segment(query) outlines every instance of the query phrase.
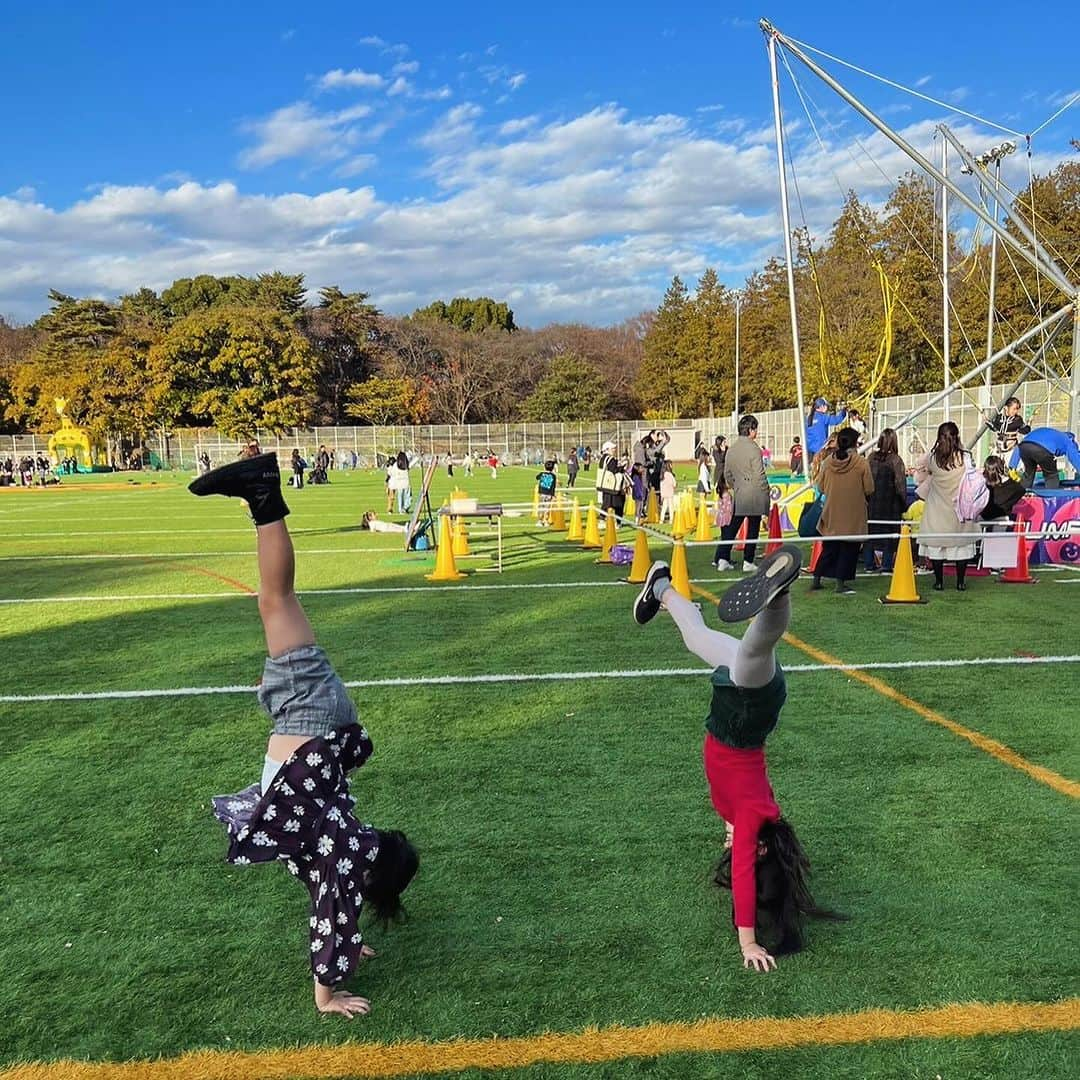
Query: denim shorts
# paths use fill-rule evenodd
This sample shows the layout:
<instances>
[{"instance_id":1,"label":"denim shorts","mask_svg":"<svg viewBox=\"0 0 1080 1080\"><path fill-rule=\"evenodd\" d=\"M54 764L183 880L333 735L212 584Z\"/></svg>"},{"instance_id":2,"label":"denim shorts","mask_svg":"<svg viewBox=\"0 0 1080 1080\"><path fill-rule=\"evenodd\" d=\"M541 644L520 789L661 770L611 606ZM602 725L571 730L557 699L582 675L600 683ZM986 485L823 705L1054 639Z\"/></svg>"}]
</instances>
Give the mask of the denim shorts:
<instances>
[{"instance_id":1,"label":"denim shorts","mask_svg":"<svg viewBox=\"0 0 1080 1080\"><path fill-rule=\"evenodd\" d=\"M274 734L325 736L335 730L357 722L357 710L345 687L320 647L309 645L289 651L278 658L266 658L262 681L258 688L258 700L273 722Z\"/></svg>"}]
</instances>

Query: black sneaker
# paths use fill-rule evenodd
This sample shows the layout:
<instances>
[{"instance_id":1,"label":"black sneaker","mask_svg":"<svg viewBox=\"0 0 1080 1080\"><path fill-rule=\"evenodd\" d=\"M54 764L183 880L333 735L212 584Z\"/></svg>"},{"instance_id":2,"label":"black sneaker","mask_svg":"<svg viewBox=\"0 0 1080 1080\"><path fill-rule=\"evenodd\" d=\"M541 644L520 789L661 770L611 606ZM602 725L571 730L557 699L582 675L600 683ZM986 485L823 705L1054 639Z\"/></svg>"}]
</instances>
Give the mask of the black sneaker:
<instances>
[{"instance_id":1,"label":"black sneaker","mask_svg":"<svg viewBox=\"0 0 1080 1080\"><path fill-rule=\"evenodd\" d=\"M269 485L280 487L280 474L276 453L270 452L248 458L244 458L212 470L198 477L189 484L189 491L198 496L217 494L234 497L246 497L252 486Z\"/></svg>"},{"instance_id":2,"label":"black sneaker","mask_svg":"<svg viewBox=\"0 0 1080 1080\"><path fill-rule=\"evenodd\" d=\"M732 623L748 620L765 608L776 596L785 591L798 576L801 564L801 554L798 548L792 545L785 545L761 562L753 576L737 582L724 593L718 604L718 613L722 621Z\"/></svg>"},{"instance_id":3,"label":"black sneaker","mask_svg":"<svg viewBox=\"0 0 1080 1080\"><path fill-rule=\"evenodd\" d=\"M633 614L635 621L640 625L646 625L660 610L660 603L653 591L654 585L659 581L665 579L670 581L671 574L668 565L660 560L653 563L648 573L642 589L634 603Z\"/></svg>"},{"instance_id":4,"label":"black sneaker","mask_svg":"<svg viewBox=\"0 0 1080 1080\"><path fill-rule=\"evenodd\" d=\"M283 499L276 453L271 452L236 461L211 471L189 483L189 490L197 496L216 495L241 498L247 502L254 522L257 526L266 525L281 520L290 513Z\"/></svg>"}]
</instances>

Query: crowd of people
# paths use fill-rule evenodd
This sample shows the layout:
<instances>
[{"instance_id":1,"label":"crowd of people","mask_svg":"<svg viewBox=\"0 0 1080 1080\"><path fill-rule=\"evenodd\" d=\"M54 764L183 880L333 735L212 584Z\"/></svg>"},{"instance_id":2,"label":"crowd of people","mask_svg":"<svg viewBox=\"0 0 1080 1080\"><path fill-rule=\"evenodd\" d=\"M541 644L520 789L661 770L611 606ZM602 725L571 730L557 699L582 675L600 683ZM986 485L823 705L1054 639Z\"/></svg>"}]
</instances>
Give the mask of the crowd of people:
<instances>
[{"instance_id":1,"label":"crowd of people","mask_svg":"<svg viewBox=\"0 0 1080 1080\"><path fill-rule=\"evenodd\" d=\"M0 486L19 486L24 487L43 486L60 483L59 478L54 471L51 463L42 453L35 456L27 455L17 458L7 457L0 464ZM66 471L68 459L63 462ZM74 467L74 459L70 459Z\"/></svg>"}]
</instances>

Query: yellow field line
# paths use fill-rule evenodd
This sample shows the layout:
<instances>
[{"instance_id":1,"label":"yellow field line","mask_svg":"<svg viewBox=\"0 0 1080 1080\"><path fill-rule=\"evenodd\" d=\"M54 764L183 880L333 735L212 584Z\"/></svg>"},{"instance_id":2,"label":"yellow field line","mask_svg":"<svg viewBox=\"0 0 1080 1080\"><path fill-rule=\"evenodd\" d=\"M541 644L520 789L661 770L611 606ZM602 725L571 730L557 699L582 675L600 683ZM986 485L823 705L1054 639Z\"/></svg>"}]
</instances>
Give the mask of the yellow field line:
<instances>
[{"instance_id":1,"label":"yellow field line","mask_svg":"<svg viewBox=\"0 0 1080 1080\"><path fill-rule=\"evenodd\" d=\"M1033 779L1069 797L1080 798L1080 784L1044 767L1032 763L1004 744L960 724L904 694L875 676L863 671L842 668L842 674L865 685L890 700L913 712L928 721L944 728L1007 765L1024 773ZM785 633L784 640L813 659L825 664L842 667L844 661L823 650L817 648L790 633ZM691 585L694 592L714 602L719 599L707 590Z\"/></svg>"},{"instance_id":2,"label":"yellow field line","mask_svg":"<svg viewBox=\"0 0 1080 1080\"><path fill-rule=\"evenodd\" d=\"M522 1037L437 1042L363 1043L248 1052L203 1050L170 1059L121 1063L66 1061L17 1065L0 1073L0 1080L287 1080L340 1080L347 1077L379 1078L478 1069L513 1069L539 1063L589 1064L670 1054L778 1050L807 1046L831 1046L911 1038L963 1038L1043 1031L1068 1031L1080 1028L1080 997L1052 1003L971 1003L908 1011L875 1009L862 1012L786 1018L727 1019L715 1018L689 1022L656 1023L634 1028L616 1026L573 1033L551 1033Z\"/></svg>"}]
</instances>

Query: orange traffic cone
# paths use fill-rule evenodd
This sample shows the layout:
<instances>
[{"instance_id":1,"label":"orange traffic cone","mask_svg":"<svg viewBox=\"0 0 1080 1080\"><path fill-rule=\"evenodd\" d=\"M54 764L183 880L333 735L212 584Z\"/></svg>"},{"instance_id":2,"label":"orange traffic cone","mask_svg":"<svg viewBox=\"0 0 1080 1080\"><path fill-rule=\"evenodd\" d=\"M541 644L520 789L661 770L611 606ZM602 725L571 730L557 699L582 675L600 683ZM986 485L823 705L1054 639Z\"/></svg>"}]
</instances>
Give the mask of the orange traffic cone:
<instances>
[{"instance_id":1,"label":"orange traffic cone","mask_svg":"<svg viewBox=\"0 0 1080 1080\"><path fill-rule=\"evenodd\" d=\"M803 568L803 572L812 574L815 569L822 552L822 541L815 541L812 546L811 557L808 565Z\"/></svg>"},{"instance_id":2,"label":"orange traffic cone","mask_svg":"<svg viewBox=\"0 0 1080 1080\"><path fill-rule=\"evenodd\" d=\"M904 523L901 528L901 536L899 540L889 592L885 597L880 598L881 604L918 604L927 602L920 598L916 590L913 559L910 536L910 527Z\"/></svg>"},{"instance_id":3,"label":"orange traffic cone","mask_svg":"<svg viewBox=\"0 0 1080 1080\"><path fill-rule=\"evenodd\" d=\"M449 515L442 514L440 518L440 529L435 568L434 572L425 576L427 580L435 582L461 580L466 576L457 570L453 548L453 540Z\"/></svg>"},{"instance_id":4,"label":"orange traffic cone","mask_svg":"<svg viewBox=\"0 0 1080 1080\"><path fill-rule=\"evenodd\" d=\"M597 509L595 504L590 504L587 513L582 547L586 550L602 548L602 543L599 533Z\"/></svg>"},{"instance_id":5,"label":"orange traffic cone","mask_svg":"<svg viewBox=\"0 0 1080 1080\"><path fill-rule=\"evenodd\" d=\"M771 504L768 522L768 542L765 553L767 557L779 549L783 542L783 535L780 523L779 506L775 502Z\"/></svg>"},{"instance_id":6,"label":"orange traffic cone","mask_svg":"<svg viewBox=\"0 0 1080 1080\"><path fill-rule=\"evenodd\" d=\"M672 587L687 600L691 599L691 591L688 573L685 543L680 540L675 542L673 550L670 570Z\"/></svg>"},{"instance_id":7,"label":"orange traffic cone","mask_svg":"<svg viewBox=\"0 0 1080 1080\"><path fill-rule=\"evenodd\" d=\"M655 488L650 488L647 498L646 506L645 523L651 525L659 524L660 517L657 492Z\"/></svg>"},{"instance_id":8,"label":"orange traffic cone","mask_svg":"<svg viewBox=\"0 0 1080 1080\"><path fill-rule=\"evenodd\" d=\"M702 494L697 520L697 525L694 537L695 542L710 542L712 539L712 529L709 510L708 509L705 496Z\"/></svg>"},{"instance_id":9,"label":"orange traffic cone","mask_svg":"<svg viewBox=\"0 0 1080 1080\"><path fill-rule=\"evenodd\" d=\"M453 554L456 559L462 557L467 557L471 555L471 550L469 545L467 529L463 518L459 517L455 519L453 537Z\"/></svg>"},{"instance_id":10,"label":"orange traffic cone","mask_svg":"<svg viewBox=\"0 0 1080 1080\"><path fill-rule=\"evenodd\" d=\"M636 529L634 553L629 575L626 580L630 583L635 584L644 583L652 562L646 534L643 529Z\"/></svg>"},{"instance_id":11,"label":"orange traffic cone","mask_svg":"<svg viewBox=\"0 0 1080 1080\"><path fill-rule=\"evenodd\" d=\"M579 542L583 540L584 536L579 500L576 496L573 501L570 520L569 530L566 538L568 541Z\"/></svg>"},{"instance_id":12,"label":"orange traffic cone","mask_svg":"<svg viewBox=\"0 0 1080 1080\"><path fill-rule=\"evenodd\" d=\"M1030 574L1029 568L1026 534L1027 530L1027 522L1022 520L1016 523L1017 543L1017 558L1015 568L1007 568L999 580L1002 583L1011 583L1034 584L1036 579Z\"/></svg>"},{"instance_id":13,"label":"orange traffic cone","mask_svg":"<svg viewBox=\"0 0 1080 1080\"><path fill-rule=\"evenodd\" d=\"M561 490L556 495L553 509L550 514L549 523L549 527L554 531L565 531L567 527L566 514L563 502Z\"/></svg>"}]
</instances>

